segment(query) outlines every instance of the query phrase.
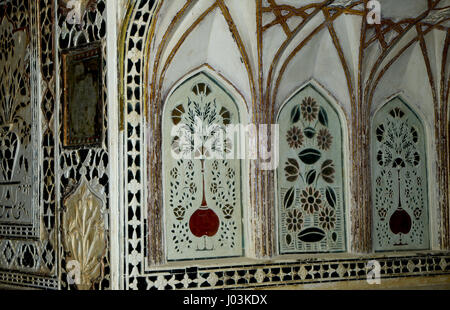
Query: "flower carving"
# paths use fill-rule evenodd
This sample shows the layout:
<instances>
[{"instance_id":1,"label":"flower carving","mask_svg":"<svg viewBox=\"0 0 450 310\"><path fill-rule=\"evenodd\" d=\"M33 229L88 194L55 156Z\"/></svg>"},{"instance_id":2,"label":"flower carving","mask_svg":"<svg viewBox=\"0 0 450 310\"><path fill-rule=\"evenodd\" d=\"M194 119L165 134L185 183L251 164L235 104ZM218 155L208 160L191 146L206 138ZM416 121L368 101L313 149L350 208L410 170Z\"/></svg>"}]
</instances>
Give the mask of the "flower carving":
<instances>
[{"instance_id":1,"label":"flower carving","mask_svg":"<svg viewBox=\"0 0 450 310\"><path fill-rule=\"evenodd\" d=\"M304 220L303 219L303 215L300 210L294 209L287 212L286 222L286 226L289 232L295 232L293 233L300 231L303 225Z\"/></svg>"},{"instance_id":2,"label":"flower carving","mask_svg":"<svg viewBox=\"0 0 450 310\"><path fill-rule=\"evenodd\" d=\"M176 219L180 221L183 220L186 212L186 210L183 206L180 206L176 207L173 211L176 218Z\"/></svg>"},{"instance_id":3,"label":"flower carving","mask_svg":"<svg viewBox=\"0 0 450 310\"><path fill-rule=\"evenodd\" d=\"M302 206L305 211L311 214L317 212L320 208L322 204L322 196L320 192L311 187L307 187L306 189L302 190L300 200Z\"/></svg>"},{"instance_id":4,"label":"flower carving","mask_svg":"<svg viewBox=\"0 0 450 310\"><path fill-rule=\"evenodd\" d=\"M313 98L309 97L307 97L302 101L301 108L302 114L304 119L310 122L310 121L314 121L317 117L318 116L319 108L316 102Z\"/></svg>"},{"instance_id":5,"label":"flower carving","mask_svg":"<svg viewBox=\"0 0 450 310\"><path fill-rule=\"evenodd\" d=\"M303 143L304 137L302 132L298 127L294 126L287 132L287 141L290 147L293 148L299 148L301 147Z\"/></svg>"},{"instance_id":6,"label":"flower carving","mask_svg":"<svg viewBox=\"0 0 450 310\"><path fill-rule=\"evenodd\" d=\"M330 208L324 208L320 211L319 216L319 221L320 225L323 229L328 230L334 229L336 220L336 215L334 210Z\"/></svg>"},{"instance_id":7,"label":"flower carving","mask_svg":"<svg viewBox=\"0 0 450 310\"><path fill-rule=\"evenodd\" d=\"M378 214L381 220L384 220L386 218L387 214L387 210L384 208L380 208L382 209L378 210Z\"/></svg>"},{"instance_id":8,"label":"flower carving","mask_svg":"<svg viewBox=\"0 0 450 310\"><path fill-rule=\"evenodd\" d=\"M225 219L231 219L232 217L232 213L233 215L234 210L233 206L229 204L226 204L222 209L222 211L224 214Z\"/></svg>"},{"instance_id":9,"label":"flower carving","mask_svg":"<svg viewBox=\"0 0 450 310\"><path fill-rule=\"evenodd\" d=\"M321 129L318 134L317 137L318 147L323 150L329 150L331 147L333 138L330 133L328 129Z\"/></svg>"}]
</instances>

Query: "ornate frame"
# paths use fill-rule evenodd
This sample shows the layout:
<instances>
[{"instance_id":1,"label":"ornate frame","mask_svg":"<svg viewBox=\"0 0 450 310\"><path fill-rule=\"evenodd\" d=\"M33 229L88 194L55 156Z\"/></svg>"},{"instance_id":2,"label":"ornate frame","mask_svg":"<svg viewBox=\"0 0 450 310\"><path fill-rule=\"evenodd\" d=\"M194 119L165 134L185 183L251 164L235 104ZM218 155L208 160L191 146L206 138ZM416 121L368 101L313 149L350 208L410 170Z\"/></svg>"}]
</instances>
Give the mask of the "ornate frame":
<instances>
[{"instance_id":1,"label":"ornate frame","mask_svg":"<svg viewBox=\"0 0 450 310\"><path fill-rule=\"evenodd\" d=\"M100 146L102 142L104 134L103 125L103 115L104 105L102 96L103 82L102 74L103 70L102 53L102 49L100 43L93 43L93 44L62 51L61 55L62 59L62 71L64 99L62 104L63 114L62 122L63 132L63 147L81 147L85 146L96 147ZM71 130L69 123L71 106L76 104L72 102L69 96L70 91L69 87L74 86L69 84L69 77L72 73L70 71L72 64L91 60L96 59L97 66L96 70L98 87L97 92L98 99L95 108L96 114L94 128L93 127L94 135L85 137L80 139L75 139L69 135Z\"/></svg>"}]
</instances>

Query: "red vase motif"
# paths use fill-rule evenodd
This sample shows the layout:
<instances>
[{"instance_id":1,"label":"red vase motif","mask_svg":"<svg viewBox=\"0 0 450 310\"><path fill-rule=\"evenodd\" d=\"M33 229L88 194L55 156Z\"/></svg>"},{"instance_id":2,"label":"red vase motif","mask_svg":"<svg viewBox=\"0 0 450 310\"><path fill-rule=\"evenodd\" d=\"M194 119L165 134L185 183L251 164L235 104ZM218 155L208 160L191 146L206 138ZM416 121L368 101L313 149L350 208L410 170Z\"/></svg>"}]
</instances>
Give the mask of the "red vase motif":
<instances>
[{"instance_id":1,"label":"red vase motif","mask_svg":"<svg viewBox=\"0 0 450 310\"><path fill-rule=\"evenodd\" d=\"M212 237L216 235L220 226L219 218L213 210L208 207L206 200L205 191L204 168L204 159L202 159L202 183L203 197L201 206L191 216L189 222L189 228L193 235L199 238L203 237L206 239L206 237ZM205 248L202 250L206 250L206 240L205 241Z\"/></svg>"},{"instance_id":2,"label":"red vase motif","mask_svg":"<svg viewBox=\"0 0 450 310\"><path fill-rule=\"evenodd\" d=\"M397 235L398 233L400 236L399 244L394 244L398 246L407 245L402 243L401 238L401 234L407 234L411 231L412 225L412 221L410 216L407 211L402 208L401 202L400 179L400 175L399 177L400 170L398 170L398 198L399 198L397 210L391 215L389 222L389 226L392 232Z\"/></svg>"}]
</instances>

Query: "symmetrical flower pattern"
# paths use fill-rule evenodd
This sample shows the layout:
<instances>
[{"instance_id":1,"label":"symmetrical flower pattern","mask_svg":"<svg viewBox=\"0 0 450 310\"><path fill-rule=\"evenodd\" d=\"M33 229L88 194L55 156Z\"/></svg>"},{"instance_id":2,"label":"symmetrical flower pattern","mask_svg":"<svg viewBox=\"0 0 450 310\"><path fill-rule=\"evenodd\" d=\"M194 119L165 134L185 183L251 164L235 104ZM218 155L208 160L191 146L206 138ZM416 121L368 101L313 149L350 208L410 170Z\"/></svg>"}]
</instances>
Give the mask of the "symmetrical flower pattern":
<instances>
[{"instance_id":1,"label":"symmetrical flower pattern","mask_svg":"<svg viewBox=\"0 0 450 310\"><path fill-rule=\"evenodd\" d=\"M425 142L424 130L421 121L411 109L399 98L395 98L378 111L374 118L372 130L372 151L373 157L372 168L373 174L372 191L374 206L374 248L379 251L390 250L423 249L429 249L427 180Z\"/></svg>"},{"instance_id":2,"label":"symmetrical flower pattern","mask_svg":"<svg viewBox=\"0 0 450 310\"><path fill-rule=\"evenodd\" d=\"M0 9L0 117L0 224L5 223L12 228L11 224L32 226L34 221L32 181L33 148L31 147L32 135L31 125L33 121L30 80L30 55L31 47L28 40L29 32L27 4L27 0L17 11L12 10L14 4L1 4ZM1 235L6 230L10 230L6 235L17 236L12 229L2 229ZM18 227L17 231L22 231L24 226Z\"/></svg>"},{"instance_id":3,"label":"symmetrical flower pattern","mask_svg":"<svg viewBox=\"0 0 450 310\"><path fill-rule=\"evenodd\" d=\"M226 126L239 123L239 111L233 99L213 80L202 72L189 79L176 89L168 100L163 120L164 184L167 260L174 260L207 258L242 255L241 200L241 164L239 159L227 159L227 155L231 155L237 142L226 135Z\"/></svg>"},{"instance_id":4,"label":"symmetrical flower pattern","mask_svg":"<svg viewBox=\"0 0 450 310\"><path fill-rule=\"evenodd\" d=\"M328 101L312 86L307 86L300 91L283 107L278 120L280 127L280 163L284 164L278 168L278 216L280 249L282 253L309 252L336 252L345 250L345 237L342 164L342 135L341 123L337 113Z\"/></svg>"}]
</instances>

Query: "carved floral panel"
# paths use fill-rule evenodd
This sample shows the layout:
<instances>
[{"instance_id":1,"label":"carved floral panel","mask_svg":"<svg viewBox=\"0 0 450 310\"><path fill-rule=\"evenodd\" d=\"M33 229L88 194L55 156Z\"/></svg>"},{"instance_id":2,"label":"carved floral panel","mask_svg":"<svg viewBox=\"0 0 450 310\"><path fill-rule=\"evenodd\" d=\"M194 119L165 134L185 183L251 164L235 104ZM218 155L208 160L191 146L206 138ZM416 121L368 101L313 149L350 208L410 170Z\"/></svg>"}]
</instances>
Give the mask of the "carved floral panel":
<instances>
[{"instance_id":1,"label":"carved floral panel","mask_svg":"<svg viewBox=\"0 0 450 310\"><path fill-rule=\"evenodd\" d=\"M178 260L238 256L242 255L243 243L242 238L241 159L229 159L240 137L235 139L227 138L225 130L228 125L238 124L240 120L238 107L233 99L222 87L206 74L201 73L187 80L172 93L167 102L163 118L163 157L165 240L168 260Z\"/></svg>"},{"instance_id":2,"label":"carved floral panel","mask_svg":"<svg viewBox=\"0 0 450 310\"><path fill-rule=\"evenodd\" d=\"M429 249L429 236L428 213L426 144L424 129L420 120L414 112L400 99L396 98L385 105L374 117L371 134L372 148L372 185L374 226L373 231L374 249L378 251L394 250Z\"/></svg>"},{"instance_id":3,"label":"carved floral panel","mask_svg":"<svg viewBox=\"0 0 450 310\"><path fill-rule=\"evenodd\" d=\"M32 124L33 114L31 100L30 78L31 72L30 59L29 7L28 1L23 1L21 5L4 4L0 6L0 140L0 235L29 237L33 232L33 225L36 221L37 214L33 210L33 189L37 190L33 184L33 160L35 156L32 145L34 141Z\"/></svg>"},{"instance_id":4,"label":"carved floral panel","mask_svg":"<svg viewBox=\"0 0 450 310\"><path fill-rule=\"evenodd\" d=\"M278 121L280 128L280 162L277 173L278 177L278 221L279 245L281 253L315 252L337 252L346 250L345 233L344 200L342 127L340 119L336 111L326 98L319 93L313 86L307 86L294 95L284 106L279 114Z\"/></svg>"}]
</instances>

